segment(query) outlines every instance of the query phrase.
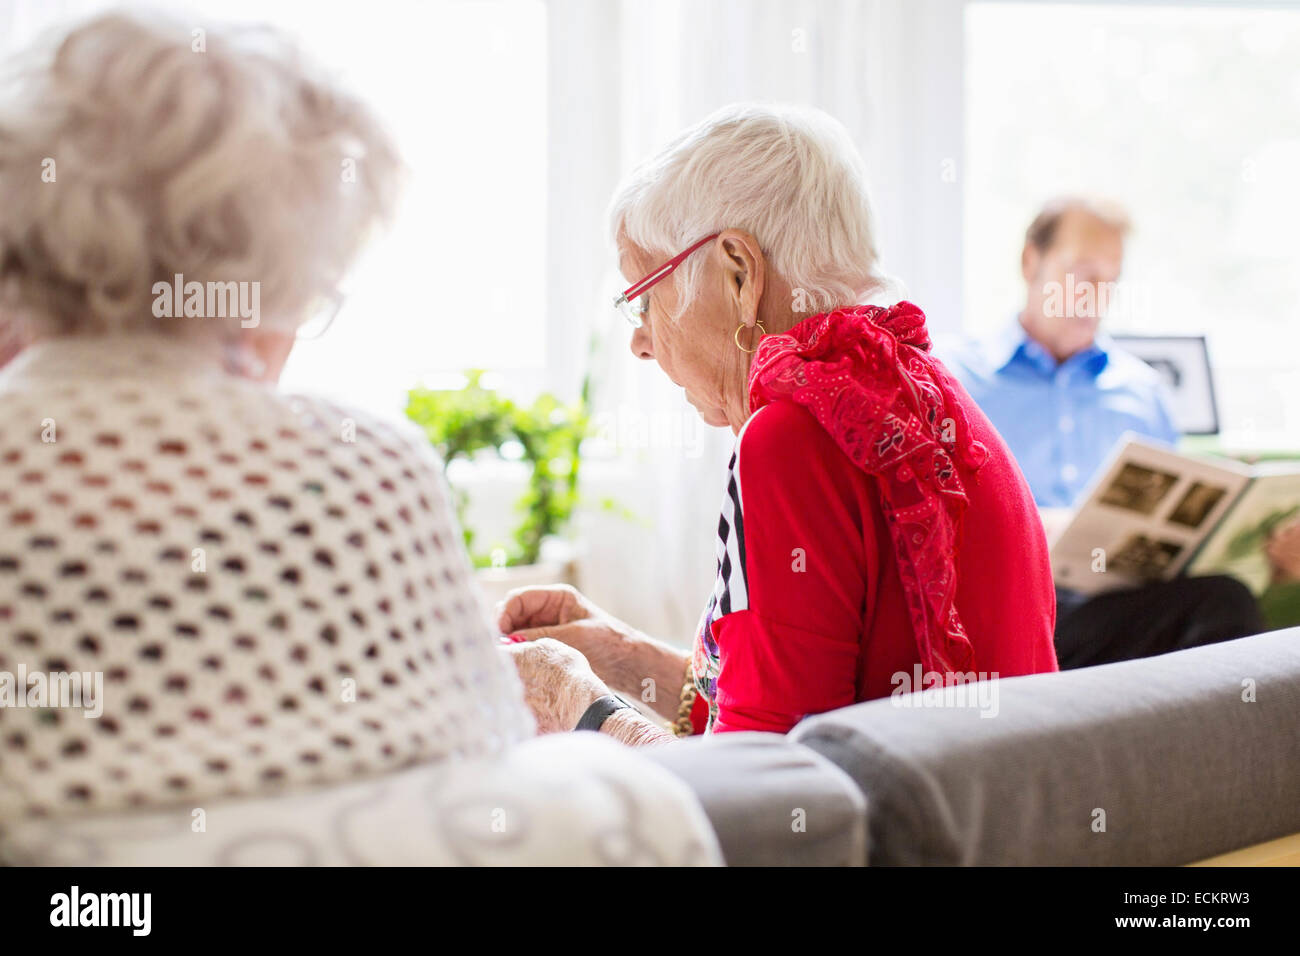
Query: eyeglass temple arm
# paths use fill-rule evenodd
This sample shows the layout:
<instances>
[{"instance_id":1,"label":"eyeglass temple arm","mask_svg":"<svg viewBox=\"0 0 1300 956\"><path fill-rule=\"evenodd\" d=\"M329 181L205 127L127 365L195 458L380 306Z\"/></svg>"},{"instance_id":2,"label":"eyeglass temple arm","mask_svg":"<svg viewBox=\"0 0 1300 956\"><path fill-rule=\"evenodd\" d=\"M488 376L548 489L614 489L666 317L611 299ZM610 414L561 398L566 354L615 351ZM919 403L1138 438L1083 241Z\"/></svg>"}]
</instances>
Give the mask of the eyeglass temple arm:
<instances>
[{"instance_id":1,"label":"eyeglass temple arm","mask_svg":"<svg viewBox=\"0 0 1300 956\"><path fill-rule=\"evenodd\" d=\"M700 240L668 261L655 271L624 291L618 301L623 302L632 300L669 275L690 255L704 245L717 238L720 233L715 233Z\"/></svg>"}]
</instances>

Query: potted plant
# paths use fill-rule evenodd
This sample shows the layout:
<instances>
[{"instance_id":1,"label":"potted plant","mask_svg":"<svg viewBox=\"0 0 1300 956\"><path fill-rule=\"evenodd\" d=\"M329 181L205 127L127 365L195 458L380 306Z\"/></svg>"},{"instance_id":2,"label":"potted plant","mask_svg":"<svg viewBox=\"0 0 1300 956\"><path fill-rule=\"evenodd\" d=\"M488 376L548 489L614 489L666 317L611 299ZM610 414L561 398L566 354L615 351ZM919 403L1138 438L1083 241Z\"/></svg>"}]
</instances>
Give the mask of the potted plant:
<instances>
[{"instance_id":1,"label":"potted plant","mask_svg":"<svg viewBox=\"0 0 1300 956\"><path fill-rule=\"evenodd\" d=\"M554 545L568 528L577 502L581 444L590 429L585 384L579 401L568 405L546 392L528 405L520 404L483 385L481 370L470 370L464 388L453 390L418 388L409 391L406 416L422 428L447 467L466 546L489 599L496 600L512 587L572 580L572 558L556 555ZM454 462L482 461L486 458L520 461L528 470L525 490L515 505L520 519L509 534L481 541L470 520L468 487L452 479Z\"/></svg>"}]
</instances>

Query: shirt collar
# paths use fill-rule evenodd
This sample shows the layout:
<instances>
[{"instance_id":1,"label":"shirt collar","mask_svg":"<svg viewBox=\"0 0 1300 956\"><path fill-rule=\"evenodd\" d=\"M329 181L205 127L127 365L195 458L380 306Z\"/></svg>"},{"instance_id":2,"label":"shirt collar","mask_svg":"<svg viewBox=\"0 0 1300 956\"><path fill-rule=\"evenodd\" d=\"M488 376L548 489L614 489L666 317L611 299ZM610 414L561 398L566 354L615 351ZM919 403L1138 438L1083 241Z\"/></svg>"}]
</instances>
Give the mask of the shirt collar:
<instances>
[{"instance_id":1,"label":"shirt collar","mask_svg":"<svg viewBox=\"0 0 1300 956\"><path fill-rule=\"evenodd\" d=\"M1017 316L998 336L989 342L989 356L996 372L1000 372L1005 370L1011 363L1022 355L1027 347L1033 343L1021 325Z\"/></svg>"},{"instance_id":2,"label":"shirt collar","mask_svg":"<svg viewBox=\"0 0 1300 956\"><path fill-rule=\"evenodd\" d=\"M1021 324L1017 315L1006 329L991 345L990 356L997 372L1003 371L1016 361L1026 362L1049 374L1053 373L1061 366L1079 367L1095 378L1109 363L1111 355L1116 346L1112 338L1100 331L1090 347L1072 356L1059 366L1054 357L1042 346L1030 337Z\"/></svg>"}]
</instances>

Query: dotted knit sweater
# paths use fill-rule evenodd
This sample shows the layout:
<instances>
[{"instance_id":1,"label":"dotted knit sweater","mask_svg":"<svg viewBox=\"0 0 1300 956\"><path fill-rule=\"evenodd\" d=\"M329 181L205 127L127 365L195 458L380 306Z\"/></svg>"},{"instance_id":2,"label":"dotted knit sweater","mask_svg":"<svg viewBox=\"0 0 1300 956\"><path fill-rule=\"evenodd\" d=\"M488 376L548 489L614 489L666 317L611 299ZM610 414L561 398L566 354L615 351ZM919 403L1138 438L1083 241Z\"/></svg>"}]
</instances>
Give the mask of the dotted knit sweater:
<instances>
[{"instance_id":1,"label":"dotted knit sweater","mask_svg":"<svg viewBox=\"0 0 1300 956\"><path fill-rule=\"evenodd\" d=\"M0 371L0 829L6 820L135 807L196 806L219 796L269 793L297 784L336 782L439 758L493 754L532 733L515 676L495 645L478 604L436 457L426 443L364 416L227 375L218 360L195 346L151 338L119 338L42 342ZM102 714L33 695L32 680L71 672L102 676Z\"/></svg>"}]
</instances>

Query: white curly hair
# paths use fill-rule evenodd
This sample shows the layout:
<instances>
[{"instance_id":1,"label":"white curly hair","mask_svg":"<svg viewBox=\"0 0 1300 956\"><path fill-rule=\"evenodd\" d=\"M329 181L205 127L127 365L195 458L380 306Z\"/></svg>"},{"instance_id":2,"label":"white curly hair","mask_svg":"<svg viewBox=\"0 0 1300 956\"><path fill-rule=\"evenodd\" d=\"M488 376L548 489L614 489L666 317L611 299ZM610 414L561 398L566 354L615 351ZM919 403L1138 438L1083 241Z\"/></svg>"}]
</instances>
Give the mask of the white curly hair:
<instances>
[{"instance_id":1,"label":"white curly hair","mask_svg":"<svg viewBox=\"0 0 1300 956\"><path fill-rule=\"evenodd\" d=\"M372 227L392 213L402 169L395 146L368 108L330 83L284 36L264 27L215 27L202 30L157 16L116 13L97 16L7 64L0 95L0 318L25 324L35 337L95 332L190 331L205 324L154 317L153 286L181 274L187 283L259 282L263 326L290 333L319 301L330 299Z\"/></svg>"},{"instance_id":2,"label":"white curly hair","mask_svg":"<svg viewBox=\"0 0 1300 956\"><path fill-rule=\"evenodd\" d=\"M617 189L610 207L610 226L616 242L621 235L645 251L669 257L710 234L728 228L745 229L757 239L774 270L789 282L812 312L861 303L892 283L880 266L865 165L845 127L826 113L810 108L741 102L722 108L686 130L660 152L638 165ZM673 275L683 312L697 291L703 258L692 255Z\"/></svg>"}]
</instances>

